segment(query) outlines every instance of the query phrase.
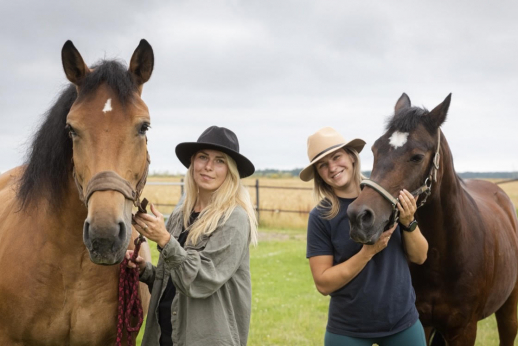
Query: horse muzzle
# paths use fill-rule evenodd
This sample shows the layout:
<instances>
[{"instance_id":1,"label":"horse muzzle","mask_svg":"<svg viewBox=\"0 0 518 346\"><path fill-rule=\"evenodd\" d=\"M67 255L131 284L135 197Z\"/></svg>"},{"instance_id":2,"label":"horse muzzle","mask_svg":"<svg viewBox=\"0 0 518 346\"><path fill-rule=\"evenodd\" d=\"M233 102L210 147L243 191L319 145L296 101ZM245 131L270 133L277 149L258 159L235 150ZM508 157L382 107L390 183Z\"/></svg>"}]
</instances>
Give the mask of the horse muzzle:
<instances>
[{"instance_id":1,"label":"horse muzzle","mask_svg":"<svg viewBox=\"0 0 518 346\"><path fill-rule=\"evenodd\" d=\"M392 215L388 204L376 194L371 194L367 191L362 191L357 199L348 206L347 213L350 224L350 236L353 241L364 244L371 245L377 242L382 233L386 230Z\"/></svg>"}]
</instances>

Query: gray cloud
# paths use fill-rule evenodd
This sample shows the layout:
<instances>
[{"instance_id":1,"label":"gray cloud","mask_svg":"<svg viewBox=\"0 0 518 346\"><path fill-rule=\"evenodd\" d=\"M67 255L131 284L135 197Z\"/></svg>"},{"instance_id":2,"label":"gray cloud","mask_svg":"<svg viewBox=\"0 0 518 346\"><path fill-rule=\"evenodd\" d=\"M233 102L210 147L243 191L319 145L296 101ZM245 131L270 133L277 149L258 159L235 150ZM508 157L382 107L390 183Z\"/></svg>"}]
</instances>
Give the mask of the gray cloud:
<instances>
[{"instance_id":1,"label":"gray cloud","mask_svg":"<svg viewBox=\"0 0 518 346\"><path fill-rule=\"evenodd\" d=\"M173 153L178 142L195 140L206 127L215 124L229 127L239 135L243 152L260 168L274 167L285 168L302 167L307 161L305 150L307 136L324 126L333 126L348 138L362 137L370 144L382 134L386 117L392 113L393 105L402 92L408 92L414 104L432 108L453 91L452 107L443 130L453 151L458 171L518 170L518 141L514 102L518 85L517 4L505 1L495 5L486 1L428 2L402 1L389 2L289 1L178 1L163 3L124 1L51 4L28 1L0 4L4 20L0 24L1 61L0 98L2 126L0 130L1 171L20 164L23 145L66 80L61 68L60 51L66 39L72 39L88 65L103 57L128 60L141 38L146 38L154 47L156 64L152 78L144 88L143 97L151 111L153 127L148 136L153 170L185 171ZM372 167L372 155L366 149L362 156L365 169Z\"/></svg>"}]
</instances>

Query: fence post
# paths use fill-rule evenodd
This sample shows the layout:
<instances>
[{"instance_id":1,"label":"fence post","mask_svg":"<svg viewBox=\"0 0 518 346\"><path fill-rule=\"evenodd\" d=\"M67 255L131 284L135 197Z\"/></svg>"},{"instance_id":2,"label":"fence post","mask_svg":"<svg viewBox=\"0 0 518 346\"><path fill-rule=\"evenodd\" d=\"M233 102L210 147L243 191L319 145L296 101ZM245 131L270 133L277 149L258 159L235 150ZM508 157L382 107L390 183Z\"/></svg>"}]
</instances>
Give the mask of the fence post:
<instances>
[{"instance_id":1,"label":"fence post","mask_svg":"<svg viewBox=\"0 0 518 346\"><path fill-rule=\"evenodd\" d=\"M183 196L184 192L184 186L183 182L184 184L184 180L185 179L181 178L181 184L182 182L181 189L181 197Z\"/></svg>"},{"instance_id":2,"label":"fence post","mask_svg":"<svg viewBox=\"0 0 518 346\"><path fill-rule=\"evenodd\" d=\"M256 179L256 185L255 183L256 193L256 203L257 219L258 224L259 222L259 181L260 180Z\"/></svg>"}]
</instances>

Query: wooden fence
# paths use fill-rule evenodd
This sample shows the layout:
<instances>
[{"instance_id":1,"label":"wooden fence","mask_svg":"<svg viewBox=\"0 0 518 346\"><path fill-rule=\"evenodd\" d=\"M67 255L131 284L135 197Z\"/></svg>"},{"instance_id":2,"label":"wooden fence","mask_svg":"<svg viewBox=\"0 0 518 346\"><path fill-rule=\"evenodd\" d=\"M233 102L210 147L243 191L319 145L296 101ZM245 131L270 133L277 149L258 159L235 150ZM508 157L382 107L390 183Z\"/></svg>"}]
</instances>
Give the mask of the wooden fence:
<instances>
[{"instance_id":1,"label":"wooden fence","mask_svg":"<svg viewBox=\"0 0 518 346\"><path fill-rule=\"evenodd\" d=\"M309 211L294 210L278 209L269 209L260 207L260 189L273 189L296 190L312 190L312 188L296 187L286 187L276 186L260 185L259 180L257 178L254 185L243 185L249 188L255 189L256 200L255 203L255 208L257 212L257 217L259 221L261 211L281 213L289 213L308 214ZM182 178L180 182L147 182L146 186L147 185L158 185L179 186L181 189L181 196L184 192L184 183ZM173 207L177 204L165 204L155 203L156 206L162 206Z\"/></svg>"}]
</instances>

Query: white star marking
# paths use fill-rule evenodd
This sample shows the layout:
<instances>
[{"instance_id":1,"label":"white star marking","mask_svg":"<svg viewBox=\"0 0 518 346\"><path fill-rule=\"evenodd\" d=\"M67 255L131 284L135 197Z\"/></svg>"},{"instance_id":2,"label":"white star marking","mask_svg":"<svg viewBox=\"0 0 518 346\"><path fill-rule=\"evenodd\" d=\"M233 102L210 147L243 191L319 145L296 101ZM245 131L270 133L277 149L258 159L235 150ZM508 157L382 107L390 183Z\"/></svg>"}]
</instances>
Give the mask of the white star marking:
<instances>
[{"instance_id":1,"label":"white star marking","mask_svg":"<svg viewBox=\"0 0 518 346\"><path fill-rule=\"evenodd\" d=\"M106 102L102 111L103 111L103 113L109 112L112 111L111 102L111 98L109 98Z\"/></svg>"},{"instance_id":2,"label":"white star marking","mask_svg":"<svg viewBox=\"0 0 518 346\"><path fill-rule=\"evenodd\" d=\"M402 147L407 141L407 140L409 133L404 133L396 131L391 135L389 142L390 146L391 144L396 150L398 147Z\"/></svg>"}]
</instances>

